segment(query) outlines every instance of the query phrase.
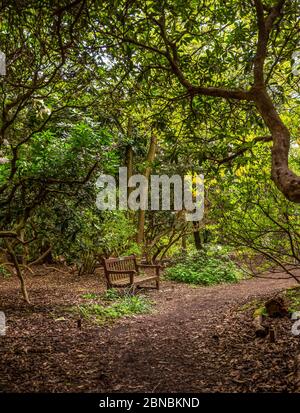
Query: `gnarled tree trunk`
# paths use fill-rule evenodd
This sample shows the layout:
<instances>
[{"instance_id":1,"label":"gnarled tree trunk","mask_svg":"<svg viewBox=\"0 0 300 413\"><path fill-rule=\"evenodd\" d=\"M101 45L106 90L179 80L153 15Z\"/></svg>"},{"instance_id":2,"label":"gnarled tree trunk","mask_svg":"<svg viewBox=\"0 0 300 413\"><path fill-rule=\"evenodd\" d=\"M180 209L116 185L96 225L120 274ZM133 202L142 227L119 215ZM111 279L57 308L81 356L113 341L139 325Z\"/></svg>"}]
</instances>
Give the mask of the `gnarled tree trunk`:
<instances>
[{"instance_id":1,"label":"gnarled tree trunk","mask_svg":"<svg viewBox=\"0 0 300 413\"><path fill-rule=\"evenodd\" d=\"M290 170L288 160L290 145L290 133L288 129L284 124L280 118L271 99L265 89L264 87L261 90L255 93L254 98L257 108L271 133L273 141L272 154L272 179L281 192L285 195L286 198L293 202L300 203L300 177Z\"/></svg>"}]
</instances>

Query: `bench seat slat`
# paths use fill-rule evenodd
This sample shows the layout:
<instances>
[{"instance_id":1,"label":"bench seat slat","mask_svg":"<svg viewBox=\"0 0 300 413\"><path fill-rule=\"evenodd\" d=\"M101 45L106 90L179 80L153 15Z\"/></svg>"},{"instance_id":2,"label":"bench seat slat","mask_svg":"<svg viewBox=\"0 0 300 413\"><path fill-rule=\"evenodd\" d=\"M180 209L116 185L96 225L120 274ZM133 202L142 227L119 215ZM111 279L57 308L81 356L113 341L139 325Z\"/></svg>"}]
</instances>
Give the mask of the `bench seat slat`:
<instances>
[{"instance_id":1,"label":"bench seat slat","mask_svg":"<svg viewBox=\"0 0 300 413\"><path fill-rule=\"evenodd\" d=\"M133 284L137 285L143 283L154 280L158 278L157 276L137 276L134 278L134 282ZM120 279L115 282L112 283L113 286L118 286L118 285L122 286L126 285L130 285L130 282L129 277L126 279Z\"/></svg>"}]
</instances>

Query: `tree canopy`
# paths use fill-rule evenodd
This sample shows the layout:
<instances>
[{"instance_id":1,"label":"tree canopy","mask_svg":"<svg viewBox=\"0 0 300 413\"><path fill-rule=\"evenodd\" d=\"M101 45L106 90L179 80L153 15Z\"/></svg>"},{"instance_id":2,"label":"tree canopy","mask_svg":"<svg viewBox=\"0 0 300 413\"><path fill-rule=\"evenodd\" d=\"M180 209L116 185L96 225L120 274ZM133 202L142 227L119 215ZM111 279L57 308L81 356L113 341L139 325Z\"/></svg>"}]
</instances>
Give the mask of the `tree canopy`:
<instances>
[{"instance_id":1,"label":"tree canopy","mask_svg":"<svg viewBox=\"0 0 300 413\"><path fill-rule=\"evenodd\" d=\"M208 238L242 248L250 248L285 268L299 262L299 221L298 206L300 202L299 137L299 54L300 48L299 3L291 0L216 1L148 0L97 1L76 0L59 2L2 2L0 40L1 50L6 56L6 75L1 76L0 135L0 232L2 252L12 256L22 283L22 267L34 262L51 250L55 258L63 254L71 263L109 254L142 253L151 261L163 258L177 248L186 248L186 241L194 243L199 249ZM116 174L119 166L127 166L130 173L152 174L201 173L205 174L205 217L200 223L188 224L182 214L169 211L154 211L135 213L128 211L103 212L97 210L95 181L99 173ZM22 264L18 265L18 256L22 256Z\"/></svg>"}]
</instances>

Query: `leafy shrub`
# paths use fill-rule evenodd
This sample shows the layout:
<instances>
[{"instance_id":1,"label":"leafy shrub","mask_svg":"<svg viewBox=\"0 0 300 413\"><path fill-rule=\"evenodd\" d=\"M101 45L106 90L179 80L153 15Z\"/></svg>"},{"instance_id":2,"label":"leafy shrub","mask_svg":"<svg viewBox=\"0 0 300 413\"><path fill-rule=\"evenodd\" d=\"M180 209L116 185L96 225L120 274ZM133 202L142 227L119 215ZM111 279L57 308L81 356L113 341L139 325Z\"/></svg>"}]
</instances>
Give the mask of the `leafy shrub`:
<instances>
[{"instance_id":1,"label":"leafy shrub","mask_svg":"<svg viewBox=\"0 0 300 413\"><path fill-rule=\"evenodd\" d=\"M147 299L143 297L139 296L131 296L127 295L122 297L118 296L117 300L112 304L108 306L105 306L101 304L94 303L79 305L76 309L82 317L86 318L101 324L110 321L123 317L130 316L136 314L141 314L149 312L151 308L151 302ZM117 296L112 293L111 295L108 295L107 300L111 300Z\"/></svg>"},{"instance_id":2,"label":"leafy shrub","mask_svg":"<svg viewBox=\"0 0 300 413\"><path fill-rule=\"evenodd\" d=\"M236 266L225 253L207 250L203 250L196 253L190 254L177 261L177 264L173 267L168 268L165 273L166 278L171 280L193 284L209 285L224 282L230 283L237 282L241 274Z\"/></svg>"}]
</instances>

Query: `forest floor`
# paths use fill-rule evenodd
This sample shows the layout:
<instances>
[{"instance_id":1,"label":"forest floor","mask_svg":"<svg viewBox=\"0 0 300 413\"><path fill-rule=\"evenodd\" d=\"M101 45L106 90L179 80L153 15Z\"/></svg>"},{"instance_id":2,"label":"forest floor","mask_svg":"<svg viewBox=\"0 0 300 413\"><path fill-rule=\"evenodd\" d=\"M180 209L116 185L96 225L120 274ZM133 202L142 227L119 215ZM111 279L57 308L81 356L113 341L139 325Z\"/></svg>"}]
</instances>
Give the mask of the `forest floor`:
<instances>
[{"instance_id":1,"label":"forest floor","mask_svg":"<svg viewBox=\"0 0 300 413\"><path fill-rule=\"evenodd\" d=\"M77 323L78 317L65 309L83 302L82 294L103 292L105 288L99 276L77 276L73 274L63 274L67 267L45 268L39 265L32 274L25 276L33 305L29 306L22 301L17 282L14 278L0 279L0 310L5 312L7 319L7 334L0 337L0 392L291 392L295 391L295 357L300 351L300 337L291 334L292 320L286 318L272 320L276 330L276 342L271 344L268 338L256 338L252 325L253 303L271 296L295 284L292 280L255 279L242 281L237 284L230 284L207 287L196 287L163 281L161 291L151 290L144 292L155 303L151 313L120 319L112 323L100 326L84 319L80 329Z\"/></svg>"}]
</instances>

